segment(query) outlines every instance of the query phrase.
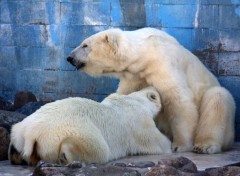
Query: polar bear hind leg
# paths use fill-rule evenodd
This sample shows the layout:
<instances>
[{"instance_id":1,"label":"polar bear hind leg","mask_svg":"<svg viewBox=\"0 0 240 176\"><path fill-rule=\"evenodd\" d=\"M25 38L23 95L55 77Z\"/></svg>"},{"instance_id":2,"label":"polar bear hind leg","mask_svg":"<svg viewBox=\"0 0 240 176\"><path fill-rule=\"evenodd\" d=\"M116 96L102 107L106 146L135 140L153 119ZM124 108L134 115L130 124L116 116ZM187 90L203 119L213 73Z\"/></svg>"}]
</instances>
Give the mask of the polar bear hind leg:
<instances>
[{"instance_id":1,"label":"polar bear hind leg","mask_svg":"<svg viewBox=\"0 0 240 176\"><path fill-rule=\"evenodd\" d=\"M108 146L106 142L102 140L100 140L95 137L93 138L89 137L69 136L63 140L60 146L60 150L58 160L59 164L64 165L71 163L73 161L79 161L86 164L93 163L104 163L108 161L109 159L110 151Z\"/></svg>"},{"instance_id":2,"label":"polar bear hind leg","mask_svg":"<svg viewBox=\"0 0 240 176\"><path fill-rule=\"evenodd\" d=\"M202 99L202 103L200 107L200 116L199 123L196 130L195 143L193 149L194 152L199 153L218 153L231 147L234 141L234 124L235 108L235 104L232 96L225 88L221 87L213 87L207 91L204 95Z\"/></svg>"}]
</instances>

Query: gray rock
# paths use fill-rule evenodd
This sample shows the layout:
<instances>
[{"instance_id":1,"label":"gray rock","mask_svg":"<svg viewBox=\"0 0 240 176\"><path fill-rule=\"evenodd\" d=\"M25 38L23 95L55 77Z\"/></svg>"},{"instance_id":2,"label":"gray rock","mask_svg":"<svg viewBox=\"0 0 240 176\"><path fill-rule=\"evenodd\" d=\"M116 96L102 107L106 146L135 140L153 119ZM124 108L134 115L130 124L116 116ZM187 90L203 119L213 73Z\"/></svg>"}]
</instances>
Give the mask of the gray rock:
<instances>
[{"instance_id":1,"label":"gray rock","mask_svg":"<svg viewBox=\"0 0 240 176\"><path fill-rule=\"evenodd\" d=\"M234 166L229 166L214 168L206 169L206 171L200 171L192 172L193 168L189 173L187 170L183 171L184 166L189 164L188 160L184 159L182 158L174 158L169 161L165 159L158 162L162 164L154 165L150 171L146 170L140 170L136 167L128 167L126 163L118 164L121 166L117 166L110 163L104 165L96 164L88 165L83 167L80 162L77 161L65 166L61 166L57 164L41 161L38 164L34 169L28 166L14 165L10 165L9 161L0 161L0 173L3 173L7 175L17 175L22 176L29 175L33 170L33 175L40 176L38 175L45 176L57 176L55 175L64 176L62 175L71 176L90 176L88 175L95 176L101 175L108 176L116 175L119 176L141 176L139 175L154 176L162 175L169 176L167 175L176 176L223 176L227 175L232 176L240 176L240 167Z\"/></svg>"},{"instance_id":2,"label":"gray rock","mask_svg":"<svg viewBox=\"0 0 240 176\"><path fill-rule=\"evenodd\" d=\"M197 168L195 164L192 161L185 157L179 157L175 159L163 159L158 162L158 164L163 165L171 166L184 172L196 173L197 172Z\"/></svg>"},{"instance_id":3,"label":"gray rock","mask_svg":"<svg viewBox=\"0 0 240 176\"><path fill-rule=\"evenodd\" d=\"M157 165L150 170L150 171L145 174L145 176L158 176L167 175L176 176L180 175L180 174L177 169L171 166L168 166L159 164Z\"/></svg>"},{"instance_id":4,"label":"gray rock","mask_svg":"<svg viewBox=\"0 0 240 176\"><path fill-rule=\"evenodd\" d=\"M45 163L41 161L41 163L37 165L33 173L33 175L49 176L56 175L62 176L64 175L69 176L73 176L77 175L82 176L100 176L98 175L110 176L114 175L115 176L141 176L141 174L136 170L129 168L116 166L110 165L106 165L96 164L88 165L84 167L80 166L78 162L76 162L67 166L63 167L56 166L49 164L50 163L44 164Z\"/></svg>"},{"instance_id":5,"label":"gray rock","mask_svg":"<svg viewBox=\"0 0 240 176\"><path fill-rule=\"evenodd\" d=\"M16 112L12 112L8 111L0 110L0 124L9 124L7 125L11 126L16 123L21 121L27 116Z\"/></svg>"},{"instance_id":6,"label":"gray rock","mask_svg":"<svg viewBox=\"0 0 240 176\"><path fill-rule=\"evenodd\" d=\"M46 104L46 102L40 101L36 102L29 102L22 107L16 110L15 112L17 112L28 116L33 113L37 110L42 106Z\"/></svg>"},{"instance_id":7,"label":"gray rock","mask_svg":"<svg viewBox=\"0 0 240 176\"><path fill-rule=\"evenodd\" d=\"M129 167L146 168L151 167L152 167L156 164L155 163L151 161L141 161L139 162L132 162L127 165Z\"/></svg>"},{"instance_id":8,"label":"gray rock","mask_svg":"<svg viewBox=\"0 0 240 176\"><path fill-rule=\"evenodd\" d=\"M210 176L240 176L240 167L234 166L228 166L230 167L226 167L212 168L206 169L206 171L209 175Z\"/></svg>"},{"instance_id":9,"label":"gray rock","mask_svg":"<svg viewBox=\"0 0 240 176\"><path fill-rule=\"evenodd\" d=\"M59 168L55 167L42 167L38 169L36 169L34 170L33 175L34 176L65 176L65 174L63 174Z\"/></svg>"},{"instance_id":10,"label":"gray rock","mask_svg":"<svg viewBox=\"0 0 240 176\"><path fill-rule=\"evenodd\" d=\"M0 161L5 160L9 159L8 158L8 148L10 140L10 138L9 133L7 129L3 127L0 127Z\"/></svg>"},{"instance_id":11,"label":"gray rock","mask_svg":"<svg viewBox=\"0 0 240 176\"><path fill-rule=\"evenodd\" d=\"M130 168L114 166L112 165L95 165L91 166L87 166L82 168L76 173L81 174L82 174L86 176L97 176L101 175L108 176L141 176L141 174L136 170ZM68 175L68 173L65 174Z\"/></svg>"},{"instance_id":12,"label":"gray rock","mask_svg":"<svg viewBox=\"0 0 240 176\"><path fill-rule=\"evenodd\" d=\"M27 116L19 113L8 111L0 110L0 160L7 160L8 158L8 156L7 156L10 139L10 129L12 125L21 121Z\"/></svg>"},{"instance_id":13,"label":"gray rock","mask_svg":"<svg viewBox=\"0 0 240 176\"><path fill-rule=\"evenodd\" d=\"M116 166L123 167L127 167L127 164L123 163L114 163L111 165Z\"/></svg>"},{"instance_id":14,"label":"gray rock","mask_svg":"<svg viewBox=\"0 0 240 176\"><path fill-rule=\"evenodd\" d=\"M66 166L69 168L73 168L71 169L80 168L82 167L82 165L80 161L79 161L74 161Z\"/></svg>"},{"instance_id":15,"label":"gray rock","mask_svg":"<svg viewBox=\"0 0 240 176\"><path fill-rule=\"evenodd\" d=\"M9 102L2 97L0 97L0 109L3 110L10 110L12 105L13 104Z\"/></svg>"},{"instance_id":16,"label":"gray rock","mask_svg":"<svg viewBox=\"0 0 240 176\"><path fill-rule=\"evenodd\" d=\"M198 172L196 165L190 160L184 157L177 157L179 158L171 159L163 159L159 161L157 165L151 168L145 175L148 176L160 176L164 175L179 176L208 176L209 174L205 172Z\"/></svg>"}]
</instances>

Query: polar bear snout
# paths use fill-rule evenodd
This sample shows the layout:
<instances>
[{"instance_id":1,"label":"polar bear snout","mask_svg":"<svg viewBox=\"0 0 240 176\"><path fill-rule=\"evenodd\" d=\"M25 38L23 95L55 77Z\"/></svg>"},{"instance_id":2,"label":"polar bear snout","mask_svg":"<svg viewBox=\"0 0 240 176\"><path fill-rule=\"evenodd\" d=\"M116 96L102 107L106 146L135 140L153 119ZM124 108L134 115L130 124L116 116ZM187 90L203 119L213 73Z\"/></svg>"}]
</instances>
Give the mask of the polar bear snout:
<instances>
[{"instance_id":1,"label":"polar bear snout","mask_svg":"<svg viewBox=\"0 0 240 176\"><path fill-rule=\"evenodd\" d=\"M76 63L73 57L69 56L67 57L67 61L75 67L76 67L77 71L78 70L82 68L85 67L86 64L82 62L78 62Z\"/></svg>"}]
</instances>

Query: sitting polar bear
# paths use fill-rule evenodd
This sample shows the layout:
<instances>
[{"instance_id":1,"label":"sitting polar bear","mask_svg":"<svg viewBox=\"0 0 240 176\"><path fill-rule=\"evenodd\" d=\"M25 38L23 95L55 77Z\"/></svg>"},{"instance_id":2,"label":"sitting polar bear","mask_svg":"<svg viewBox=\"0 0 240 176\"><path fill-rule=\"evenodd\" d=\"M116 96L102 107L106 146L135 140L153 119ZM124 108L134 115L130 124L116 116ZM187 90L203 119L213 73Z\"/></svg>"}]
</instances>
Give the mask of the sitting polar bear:
<instances>
[{"instance_id":1,"label":"sitting polar bear","mask_svg":"<svg viewBox=\"0 0 240 176\"><path fill-rule=\"evenodd\" d=\"M170 141L167 137L160 133L155 124L153 118L157 115L161 108L160 96L154 88L147 88L140 91L125 95L112 94L106 98L100 103L84 98L68 98L44 105L37 111L12 127L11 136L11 143L9 149L9 158L12 164L20 164L27 163L34 166L40 159L61 164L63 165L76 160L86 163L104 163L127 155L142 154L152 154L171 153L171 145Z\"/></svg>"},{"instance_id":2,"label":"sitting polar bear","mask_svg":"<svg viewBox=\"0 0 240 176\"><path fill-rule=\"evenodd\" d=\"M120 78L120 82L117 92L121 94L127 94L141 89L147 86L154 86L159 92L162 98L163 110L159 115L157 119L157 124L158 128L167 134L173 141L172 150L177 152L192 151L199 153L216 153L231 147L234 141L234 128L235 104L232 95L224 88L219 85L218 81L194 55L178 43L173 37L162 31L151 28L145 28L134 31L123 31L119 29L111 29L97 33L84 40L80 46L73 50L67 60L79 70L87 73L91 75L108 75Z\"/></svg>"}]
</instances>

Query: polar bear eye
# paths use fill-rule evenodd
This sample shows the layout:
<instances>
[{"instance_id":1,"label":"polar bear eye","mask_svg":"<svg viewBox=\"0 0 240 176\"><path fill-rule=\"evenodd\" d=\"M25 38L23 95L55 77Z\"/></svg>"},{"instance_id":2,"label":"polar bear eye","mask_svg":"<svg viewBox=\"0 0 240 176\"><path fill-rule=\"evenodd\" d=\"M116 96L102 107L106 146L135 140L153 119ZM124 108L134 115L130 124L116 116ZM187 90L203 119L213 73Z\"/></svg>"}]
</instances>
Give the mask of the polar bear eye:
<instances>
[{"instance_id":1,"label":"polar bear eye","mask_svg":"<svg viewBox=\"0 0 240 176\"><path fill-rule=\"evenodd\" d=\"M83 44L82 47L83 48L85 48L89 46L87 44Z\"/></svg>"},{"instance_id":2,"label":"polar bear eye","mask_svg":"<svg viewBox=\"0 0 240 176\"><path fill-rule=\"evenodd\" d=\"M156 95L152 94L151 96L150 94L150 98L154 100L156 100Z\"/></svg>"},{"instance_id":3,"label":"polar bear eye","mask_svg":"<svg viewBox=\"0 0 240 176\"><path fill-rule=\"evenodd\" d=\"M147 95L149 99L155 101L153 100L157 100L157 96L153 93L150 93Z\"/></svg>"}]
</instances>

